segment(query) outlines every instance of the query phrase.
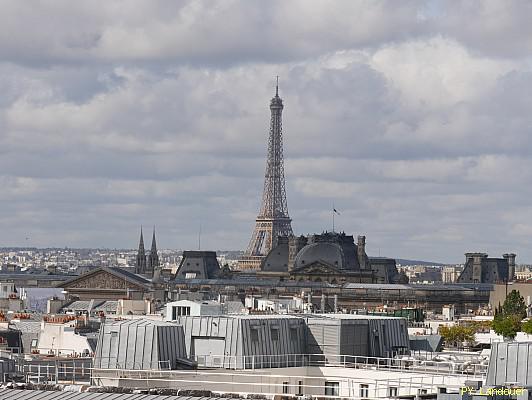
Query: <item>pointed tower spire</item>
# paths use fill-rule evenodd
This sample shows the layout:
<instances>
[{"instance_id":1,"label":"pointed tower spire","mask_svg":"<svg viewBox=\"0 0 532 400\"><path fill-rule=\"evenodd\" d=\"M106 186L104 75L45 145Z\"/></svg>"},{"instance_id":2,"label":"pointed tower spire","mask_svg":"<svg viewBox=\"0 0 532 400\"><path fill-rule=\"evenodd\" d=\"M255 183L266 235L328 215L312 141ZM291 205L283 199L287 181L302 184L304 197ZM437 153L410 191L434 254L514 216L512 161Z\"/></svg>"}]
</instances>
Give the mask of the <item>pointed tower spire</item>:
<instances>
[{"instance_id":1,"label":"pointed tower spire","mask_svg":"<svg viewBox=\"0 0 532 400\"><path fill-rule=\"evenodd\" d=\"M152 242L151 247L151 251L153 251L157 252L156 242L155 229L155 225L153 228Z\"/></svg>"},{"instance_id":2,"label":"pointed tower spire","mask_svg":"<svg viewBox=\"0 0 532 400\"><path fill-rule=\"evenodd\" d=\"M140 274L141 274L145 273L146 269L146 257L143 236L142 226L141 225L140 237L136 263L135 273Z\"/></svg>"},{"instance_id":3,"label":"pointed tower spire","mask_svg":"<svg viewBox=\"0 0 532 400\"><path fill-rule=\"evenodd\" d=\"M276 95L274 96L278 97L278 87L279 77L277 74L276 79Z\"/></svg>"},{"instance_id":4,"label":"pointed tower spire","mask_svg":"<svg viewBox=\"0 0 532 400\"><path fill-rule=\"evenodd\" d=\"M153 276L155 269L159 267L159 260L156 243L155 229L154 225L153 231L151 248L150 253L148 257L147 264L147 274Z\"/></svg>"}]
</instances>

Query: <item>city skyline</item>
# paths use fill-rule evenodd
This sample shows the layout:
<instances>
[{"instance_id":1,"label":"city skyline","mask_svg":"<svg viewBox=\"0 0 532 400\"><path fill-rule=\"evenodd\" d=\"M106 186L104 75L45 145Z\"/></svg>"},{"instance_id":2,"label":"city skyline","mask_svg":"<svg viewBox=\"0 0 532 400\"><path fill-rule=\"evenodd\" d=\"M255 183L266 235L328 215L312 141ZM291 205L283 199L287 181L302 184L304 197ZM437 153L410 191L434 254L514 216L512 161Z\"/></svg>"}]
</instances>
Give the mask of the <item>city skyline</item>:
<instances>
[{"instance_id":1,"label":"city skyline","mask_svg":"<svg viewBox=\"0 0 532 400\"><path fill-rule=\"evenodd\" d=\"M0 46L0 87L4 93L0 107L0 247L136 248L139 227L156 225L159 248L197 249L199 230L203 248L245 250L260 205L269 125L269 102L275 91L275 76L279 74L279 93L284 102L283 127L286 191L295 235L331 230L332 205L341 213L335 219L336 231L366 235L369 254L450 263L462 263L465 251L482 251L496 256L515 251L518 263L532 262L532 251L528 245L532 231L532 159L531 155L532 103L528 88L532 85L531 7L518 2L445 2L435 1L377 2L338 1L333 9L325 2L219 2L214 8L206 2L183 2L178 5L156 2L83 4L2 2Z\"/></svg>"}]
</instances>

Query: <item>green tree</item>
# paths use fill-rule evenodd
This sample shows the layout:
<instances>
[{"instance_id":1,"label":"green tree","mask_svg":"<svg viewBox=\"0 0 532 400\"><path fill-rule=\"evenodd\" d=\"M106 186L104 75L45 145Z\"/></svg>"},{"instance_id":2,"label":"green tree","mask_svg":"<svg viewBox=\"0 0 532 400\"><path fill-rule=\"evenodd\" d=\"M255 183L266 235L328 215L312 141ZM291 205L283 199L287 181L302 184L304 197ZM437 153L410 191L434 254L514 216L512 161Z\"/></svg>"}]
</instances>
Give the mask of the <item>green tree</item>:
<instances>
[{"instance_id":1,"label":"green tree","mask_svg":"<svg viewBox=\"0 0 532 400\"><path fill-rule=\"evenodd\" d=\"M464 342L472 342L474 339L475 328L463 326L455 325L453 326L439 326L439 334L441 335L447 346L460 346Z\"/></svg>"},{"instance_id":2,"label":"green tree","mask_svg":"<svg viewBox=\"0 0 532 400\"><path fill-rule=\"evenodd\" d=\"M528 334L532 334L532 319L530 319L523 323L522 323L521 327L522 331Z\"/></svg>"},{"instance_id":3,"label":"green tree","mask_svg":"<svg viewBox=\"0 0 532 400\"><path fill-rule=\"evenodd\" d=\"M504 315L498 314L502 316L494 318L493 324L493 328L496 333L505 337L513 340L517 334L521 329L521 320L520 316L512 315L503 316Z\"/></svg>"},{"instance_id":4,"label":"green tree","mask_svg":"<svg viewBox=\"0 0 532 400\"><path fill-rule=\"evenodd\" d=\"M527 317L527 308L524 299L520 294L520 292L516 290L512 290L507 296L503 305L503 313L506 315L511 315L520 316L522 320Z\"/></svg>"},{"instance_id":5,"label":"green tree","mask_svg":"<svg viewBox=\"0 0 532 400\"><path fill-rule=\"evenodd\" d=\"M521 321L526 318L527 312L527 308L523 298L518 290L512 290L511 294L508 294L503 305L498 307L495 311L494 319L492 325L494 331L505 338L514 339L518 332L522 330L522 325Z\"/></svg>"}]
</instances>

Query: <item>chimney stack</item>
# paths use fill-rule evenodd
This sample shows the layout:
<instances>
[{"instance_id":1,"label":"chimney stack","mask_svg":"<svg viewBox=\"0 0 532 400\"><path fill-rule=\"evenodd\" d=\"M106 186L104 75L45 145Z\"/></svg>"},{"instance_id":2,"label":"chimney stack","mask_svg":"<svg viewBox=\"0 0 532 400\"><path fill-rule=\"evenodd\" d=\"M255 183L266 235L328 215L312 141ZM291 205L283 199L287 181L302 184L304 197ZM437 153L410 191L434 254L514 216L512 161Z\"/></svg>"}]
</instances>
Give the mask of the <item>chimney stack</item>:
<instances>
[{"instance_id":1,"label":"chimney stack","mask_svg":"<svg viewBox=\"0 0 532 400\"><path fill-rule=\"evenodd\" d=\"M368 268L368 266L366 260L366 254L365 250L366 238L365 236L358 236L357 239L357 256L360 268L360 269L364 270Z\"/></svg>"},{"instance_id":2,"label":"chimney stack","mask_svg":"<svg viewBox=\"0 0 532 400\"><path fill-rule=\"evenodd\" d=\"M516 254L513 253L503 254L503 258L507 260L508 264L508 280L509 282L514 280L515 278L515 262Z\"/></svg>"}]
</instances>

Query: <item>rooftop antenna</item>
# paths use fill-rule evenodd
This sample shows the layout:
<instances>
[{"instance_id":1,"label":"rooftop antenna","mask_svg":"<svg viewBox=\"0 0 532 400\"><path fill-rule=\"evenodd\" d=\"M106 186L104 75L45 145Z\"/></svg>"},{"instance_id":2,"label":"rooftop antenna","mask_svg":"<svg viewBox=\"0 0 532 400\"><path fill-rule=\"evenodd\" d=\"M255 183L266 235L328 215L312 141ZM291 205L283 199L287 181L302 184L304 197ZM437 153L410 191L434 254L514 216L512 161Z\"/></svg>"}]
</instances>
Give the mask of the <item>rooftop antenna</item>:
<instances>
[{"instance_id":1,"label":"rooftop antenna","mask_svg":"<svg viewBox=\"0 0 532 400\"><path fill-rule=\"evenodd\" d=\"M278 97L278 87L279 77L277 74L276 79L276 97Z\"/></svg>"},{"instance_id":2,"label":"rooftop antenna","mask_svg":"<svg viewBox=\"0 0 532 400\"><path fill-rule=\"evenodd\" d=\"M198 240L198 251L201 250L201 239L202 227L200 223L199 227Z\"/></svg>"}]
</instances>

